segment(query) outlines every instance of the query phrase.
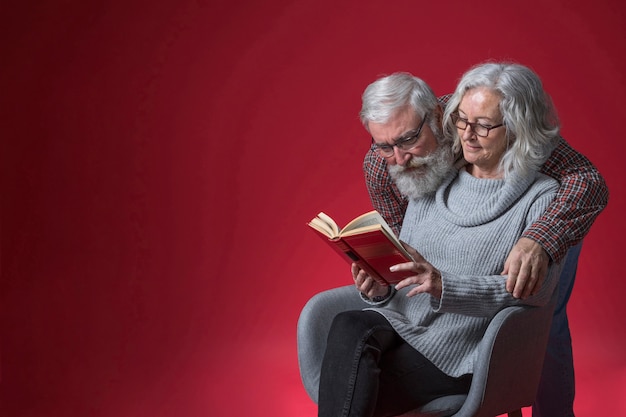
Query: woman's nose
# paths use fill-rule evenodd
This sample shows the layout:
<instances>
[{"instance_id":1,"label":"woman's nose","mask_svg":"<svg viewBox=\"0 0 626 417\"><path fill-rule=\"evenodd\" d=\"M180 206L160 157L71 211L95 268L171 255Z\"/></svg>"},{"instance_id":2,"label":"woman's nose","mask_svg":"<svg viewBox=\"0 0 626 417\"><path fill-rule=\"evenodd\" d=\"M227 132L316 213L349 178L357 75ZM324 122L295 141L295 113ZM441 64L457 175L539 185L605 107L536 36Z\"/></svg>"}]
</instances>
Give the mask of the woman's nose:
<instances>
[{"instance_id":1,"label":"woman's nose","mask_svg":"<svg viewBox=\"0 0 626 417\"><path fill-rule=\"evenodd\" d=\"M461 137L465 140L472 140L475 136L472 128L471 125L468 124L465 129L464 129Z\"/></svg>"}]
</instances>

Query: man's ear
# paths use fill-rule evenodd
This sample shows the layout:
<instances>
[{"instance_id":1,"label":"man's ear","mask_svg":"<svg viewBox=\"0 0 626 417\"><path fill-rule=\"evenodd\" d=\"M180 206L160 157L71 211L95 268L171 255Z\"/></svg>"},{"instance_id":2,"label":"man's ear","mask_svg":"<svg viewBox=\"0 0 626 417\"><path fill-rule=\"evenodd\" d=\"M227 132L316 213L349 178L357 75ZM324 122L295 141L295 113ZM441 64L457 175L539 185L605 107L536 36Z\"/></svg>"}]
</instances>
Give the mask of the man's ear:
<instances>
[{"instance_id":1,"label":"man's ear","mask_svg":"<svg viewBox=\"0 0 626 417\"><path fill-rule=\"evenodd\" d=\"M438 103L436 107L433 111L435 118L440 129L442 129L443 125L443 109L441 105L439 104Z\"/></svg>"}]
</instances>

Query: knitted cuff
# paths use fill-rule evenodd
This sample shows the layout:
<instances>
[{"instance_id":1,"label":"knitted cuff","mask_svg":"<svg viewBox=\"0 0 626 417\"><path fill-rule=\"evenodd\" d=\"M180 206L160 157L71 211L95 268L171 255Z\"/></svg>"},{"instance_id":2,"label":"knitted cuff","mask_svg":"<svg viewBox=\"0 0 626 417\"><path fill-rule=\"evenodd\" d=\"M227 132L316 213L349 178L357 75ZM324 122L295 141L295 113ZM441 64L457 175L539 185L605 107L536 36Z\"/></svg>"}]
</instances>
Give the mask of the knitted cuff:
<instances>
[{"instance_id":1,"label":"knitted cuff","mask_svg":"<svg viewBox=\"0 0 626 417\"><path fill-rule=\"evenodd\" d=\"M396 291L395 292L395 287L393 285L389 285L387 294L383 296L377 296L373 298L368 298L365 294L361 293L359 293L360 295L362 300L368 304L377 306L380 305L384 304L392 298Z\"/></svg>"}]
</instances>

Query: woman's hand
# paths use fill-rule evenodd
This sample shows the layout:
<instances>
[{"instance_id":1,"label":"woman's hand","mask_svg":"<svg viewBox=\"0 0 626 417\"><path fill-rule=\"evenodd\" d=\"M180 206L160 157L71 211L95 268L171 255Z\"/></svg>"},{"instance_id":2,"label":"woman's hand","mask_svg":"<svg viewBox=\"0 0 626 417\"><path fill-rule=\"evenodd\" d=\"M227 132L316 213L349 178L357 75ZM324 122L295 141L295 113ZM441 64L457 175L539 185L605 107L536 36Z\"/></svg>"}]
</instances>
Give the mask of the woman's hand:
<instances>
[{"instance_id":1,"label":"woman's hand","mask_svg":"<svg viewBox=\"0 0 626 417\"><path fill-rule=\"evenodd\" d=\"M352 263L351 270L356 288L364 295L371 299L378 296L385 296L389 290L388 286L384 286L380 284L376 281L363 270L355 263Z\"/></svg>"},{"instance_id":2,"label":"woman's hand","mask_svg":"<svg viewBox=\"0 0 626 417\"><path fill-rule=\"evenodd\" d=\"M442 290L442 282L441 273L432 265L423 258L421 254L407 244L402 242L405 248L413 258L415 262L410 262L394 265L389 269L394 272L399 271L411 271L416 274L406 278L398 283L395 288L398 290L411 285L416 285L416 287L410 290L406 295L410 297L422 293L427 293L438 299L441 298Z\"/></svg>"}]
</instances>

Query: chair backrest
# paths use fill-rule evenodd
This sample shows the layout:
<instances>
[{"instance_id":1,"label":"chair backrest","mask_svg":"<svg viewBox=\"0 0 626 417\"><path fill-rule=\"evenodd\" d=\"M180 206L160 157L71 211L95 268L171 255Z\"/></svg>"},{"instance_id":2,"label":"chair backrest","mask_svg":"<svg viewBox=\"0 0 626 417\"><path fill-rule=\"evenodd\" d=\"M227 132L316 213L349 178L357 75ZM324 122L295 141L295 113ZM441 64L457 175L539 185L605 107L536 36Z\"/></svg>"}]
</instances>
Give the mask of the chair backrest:
<instances>
[{"instance_id":1,"label":"chair backrest","mask_svg":"<svg viewBox=\"0 0 626 417\"><path fill-rule=\"evenodd\" d=\"M539 383L556 297L555 293L550 304L542 307L515 306L506 308L498 312L488 327L479 347L479 353L469 393L465 396L458 395L442 397L402 415L402 417L491 417L532 405L534 401Z\"/></svg>"},{"instance_id":2,"label":"chair backrest","mask_svg":"<svg viewBox=\"0 0 626 417\"><path fill-rule=\"evenodd\" d=\"M475 367L475 371L468 398L457 414L462 415L493 417L520 408L532 405L538 389L556 298L556 291L550 303L542 307L532 307L518 306L505 308L494 317L484 337L480 352L479 365ZM473 409L479 410L477 414L465 414L465 410L469 411Z\"/></svg>"}]
</instances>

